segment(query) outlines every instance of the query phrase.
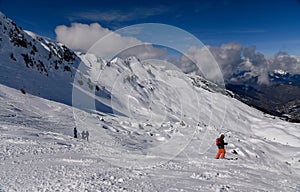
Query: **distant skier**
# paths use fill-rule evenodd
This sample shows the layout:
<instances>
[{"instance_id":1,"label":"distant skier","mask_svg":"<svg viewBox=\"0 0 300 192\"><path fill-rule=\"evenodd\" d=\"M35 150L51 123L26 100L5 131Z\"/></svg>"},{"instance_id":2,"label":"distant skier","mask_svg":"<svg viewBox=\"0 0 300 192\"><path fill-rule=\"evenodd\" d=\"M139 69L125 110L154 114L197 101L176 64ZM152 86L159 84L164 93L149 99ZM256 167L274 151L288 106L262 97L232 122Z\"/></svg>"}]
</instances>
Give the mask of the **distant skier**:
<instances>
[{"instance_id":1,"label":"distant skier","mask_svg":"<svg viewBox=\"0 0 300 192\"><path fill-rule=\"evenodd\" d=\"M216 139L216 145L217 145L219 150L218 151L217 156L216 154L216 159L220 159L219 158L221 154L221 158L224 159L225 157L225 153L226 153L224 145L226 145L229 143L225 143L224 140L225 135L223 134L221 134L219 138Z\"/></svg>"},{"instance_id":2,"label":"distant skier","mask_svg":"<svg viewBox=\"0 0 300 192\"><path fill-rule=\"evenodd\" d=\"M86 132L84 131L82 131L81 135L83 140L85 140L86 136Z\"/></svg>"},{"instance_id":3,"label":"distant skier","mask_svg":"<svg viewBox=\"0 0 300 192\"><path fill-rule=\"evenodd\" d=\"M85 135L88 142L89 140L89 132L87 131L86 130Z\"/></svg>"},{"instance_id":4,"label":"distant skier","mask_svg":"<svg viewBox=\"0 0 300 192\"><path fill-rule=\"evenodd\" d=\"M74 131L74 138L77 138L77 128L75 126Z\"/></svg>"}]
</instances>

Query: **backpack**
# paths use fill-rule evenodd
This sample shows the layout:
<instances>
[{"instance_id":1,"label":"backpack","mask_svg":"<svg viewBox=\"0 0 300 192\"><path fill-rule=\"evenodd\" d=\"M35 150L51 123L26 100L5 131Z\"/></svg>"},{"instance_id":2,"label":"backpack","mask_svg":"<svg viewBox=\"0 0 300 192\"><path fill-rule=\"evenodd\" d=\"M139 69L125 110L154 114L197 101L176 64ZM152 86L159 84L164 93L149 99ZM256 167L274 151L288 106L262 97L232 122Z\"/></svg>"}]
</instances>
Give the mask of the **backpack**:
<instances>
[{"instance_id":1,"label":"backpack","mask_svg":"<svg viewBox=\"0 0 300 192\"><path fill-rule=\"evenodd\" d=\"M220 145L221 143L220 142L220 138L217 138L216 141L216 145Z\"/></svg>"}]
</instances>

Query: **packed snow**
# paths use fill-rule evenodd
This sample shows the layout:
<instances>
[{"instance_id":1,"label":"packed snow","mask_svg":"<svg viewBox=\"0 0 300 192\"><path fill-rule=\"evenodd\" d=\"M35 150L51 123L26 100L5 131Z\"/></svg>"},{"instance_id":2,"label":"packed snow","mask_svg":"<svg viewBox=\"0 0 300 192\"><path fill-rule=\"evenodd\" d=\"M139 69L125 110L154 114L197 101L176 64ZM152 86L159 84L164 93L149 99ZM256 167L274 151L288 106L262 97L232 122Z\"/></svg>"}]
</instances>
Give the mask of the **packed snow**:
<instances>
[{"instance_id":1,"label":"packed snow","mask_svg":"<svg viewBox=\"0 0 300 192\"><path fill-rule=\"evenodd\" d=\"M207 133L205 123L195 127L196 132L186 147L175 156L161 163L155 158L148 157L132 151L143 150L145 139L153 138L153 142L164 142L172 128L180 125L172 121L161 123L161 129L157 129L158 123L152 122L152 127L146 124L142 124L145 133L153 132L152 136L138 137L137 132L143 133L132 119L122 116L82 111L63 104L47 100L28 94L23 94L18 90L1 85L0 90L1 119L0 123L1 139L1 159L0 186L3 191L295 191L299 190L300 149L299 140L299 125L286 122L276 118L272 118L235 100L218 93L214 93L228 100L229 105L222 132L226 134L225 140L230 143L227 149L227 157L237 157L238 160L220 160L213 159L217 151L213 140L203 139L202 134ZM73 115L73 111L83 117L95 119L95 124L84 128L90 131L90 142L73 138L73 130L76 122ZM207 151L201 151L201 144L210 146ZM136 142L122 140L126 134ZM211 129L214 137L218 137L219 131ZM140 163L146 161L151 167ZM102 135L98 135L100 126ZM138 164L133 164L133 157ZM122 146L127 141L128 146ZM105 142L108 137L110 142ZM123 151L126 147L128 152ZM230 153L234 151L238 154Z\"/></svg>"}]
</instances>

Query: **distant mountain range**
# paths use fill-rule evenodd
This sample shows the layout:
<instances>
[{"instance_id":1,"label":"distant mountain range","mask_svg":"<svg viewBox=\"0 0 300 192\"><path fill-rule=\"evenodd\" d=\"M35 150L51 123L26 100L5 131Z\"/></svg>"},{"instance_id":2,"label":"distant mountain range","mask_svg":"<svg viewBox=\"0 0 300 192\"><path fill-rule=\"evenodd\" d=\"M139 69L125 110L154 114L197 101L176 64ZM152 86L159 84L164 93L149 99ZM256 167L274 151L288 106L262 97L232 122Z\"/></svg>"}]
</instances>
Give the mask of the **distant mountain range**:
<instances>
[{"instance_id":1,"label":"distant mountain range","mask_svg":"<svg viewBox=\"0 0 300 192\"><path fill-rule=\"evenodd\" d=\"M292 75L288 73L281 71L274 71L273 73L269 73L270 84L261 84L257 83L257 78L254 77L249 79L241 84L238 83L226 82L226 88L234 92L236 97L237 98L245 103L258 109L262 111L273 115L278 116L286 120L294 122L300 122L300 75Z\"/></svg>"}]
</instances>

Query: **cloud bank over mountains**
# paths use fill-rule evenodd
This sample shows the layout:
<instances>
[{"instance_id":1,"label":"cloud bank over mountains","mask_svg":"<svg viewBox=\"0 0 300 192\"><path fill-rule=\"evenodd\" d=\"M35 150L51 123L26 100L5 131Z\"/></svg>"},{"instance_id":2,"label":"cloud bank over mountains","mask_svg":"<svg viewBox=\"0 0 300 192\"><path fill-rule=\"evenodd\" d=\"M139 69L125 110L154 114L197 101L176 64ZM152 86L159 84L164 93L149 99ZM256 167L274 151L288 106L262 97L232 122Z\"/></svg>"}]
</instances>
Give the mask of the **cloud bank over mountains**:
<instances>
[{"instance_id":1,"label":"cloud bank over mountains","mask_svg":"<svg viewBox=\"0 0 300 192\"><path fill-rule=\"evenodd\" d=\"M123 47L126 45L134 45L142 43L138 39L129 37L123 37L116 33L106 28L104 28L97 23L90 24L90 25L78 23L72 23L70 27L63 25L57 26L55 30L56 36L57 36L56 40L65 44L72 49L84 52L86 52L100 40L109 34L109 37L104 45L102 49L96 50L98 51L94 53L100 56L105 57L119 49L119 47Z\"/></svg>"},{"instance_id":2,"label":"cloud bank over mountains","mask_svg":"<svg viewBox=\"0 0 300 192\"><path fill-rule=\"evenodd\" d=\"M70 48L77 51L85 52L89 52L105 58L110 58L121 53L125 54L124 51L130 48L130 52L125 53L127 54L131 53L131 56L136 56L142 59L146 59L150 57L158 57L165 54L165 51L160 49L155 48L150 44L141 41L133 37L122 36L115 32L103 27L97 23L87 24L76 23L72 23L71 26L67 26L63 25L57 26L55 30L56 36L57 41L67 45Z\"/></svg>"},{"instance_id":3,"label":"cloud bank over mountains","mask_svg":"<svg viewBox=\"0 0 300 192\"><path fill-rule=\"evenodd\" d=\"M230 82L246 81L254 77L257 77L257 83L262 84L268 85L270 83L269 78L269 74L275 71L281 73L288 73L292 75L300 74L300 57L294 56L281 51L277 53L274 57L268 57L259 52L256 52L256 46L251 46L244 48L241 43L228 43L220 46L221 47L211 46L207 46L210 51L214 56L222 71L225 81ZM205 59L205 55L203 53L206 51L202 48L190 48L186 54L191 58L197 63L201 63ZM191 71L193 67L191 65L191 69L187 69L187 65L185 65L185 71Z\"/></svg>"},{"instance_id":4,"label":"cloud bank over mountains","mask_svg":"<svg viewBox=\"0 0 300 192\"><path fill-rule=\"evenodd\" d=\"M257 78L257 83L269 85L269 74L275 71L279 71L283 73L288 73L292 75L300 74L300 57L294 56L281 51L273 57L268 57L261 53L256 51L256 46L243 47L242 43L228 43L220 46L220 47L206 45L210 53L208 53L206 48L190 47L185 54L196 63L200 64L200 65L206 62L206 58L212 58L207 54L212 54L220 67L226 82L233 82L246 81L254 77ZM72 49L84 52L91 52L99 56L107 58L119 54L123 56L135 56L141 59L158 58L167 54L165 50L154 47L133 37L125 37L115 32L103 27L97 23L89 24L74 23L70 26L61 25L56 27L55 32L57 37L56 40L65 44ZM189 61L188 62L183 56L180 61L182 70L187 72L191 72L197 70L197 67ZM208 69L202 68L201 73L213 73L213 71ZM207 74L207 76L213 76L213 74ZM97 43L100 39L101 43Z\"/></svg>"}]
</instances>

